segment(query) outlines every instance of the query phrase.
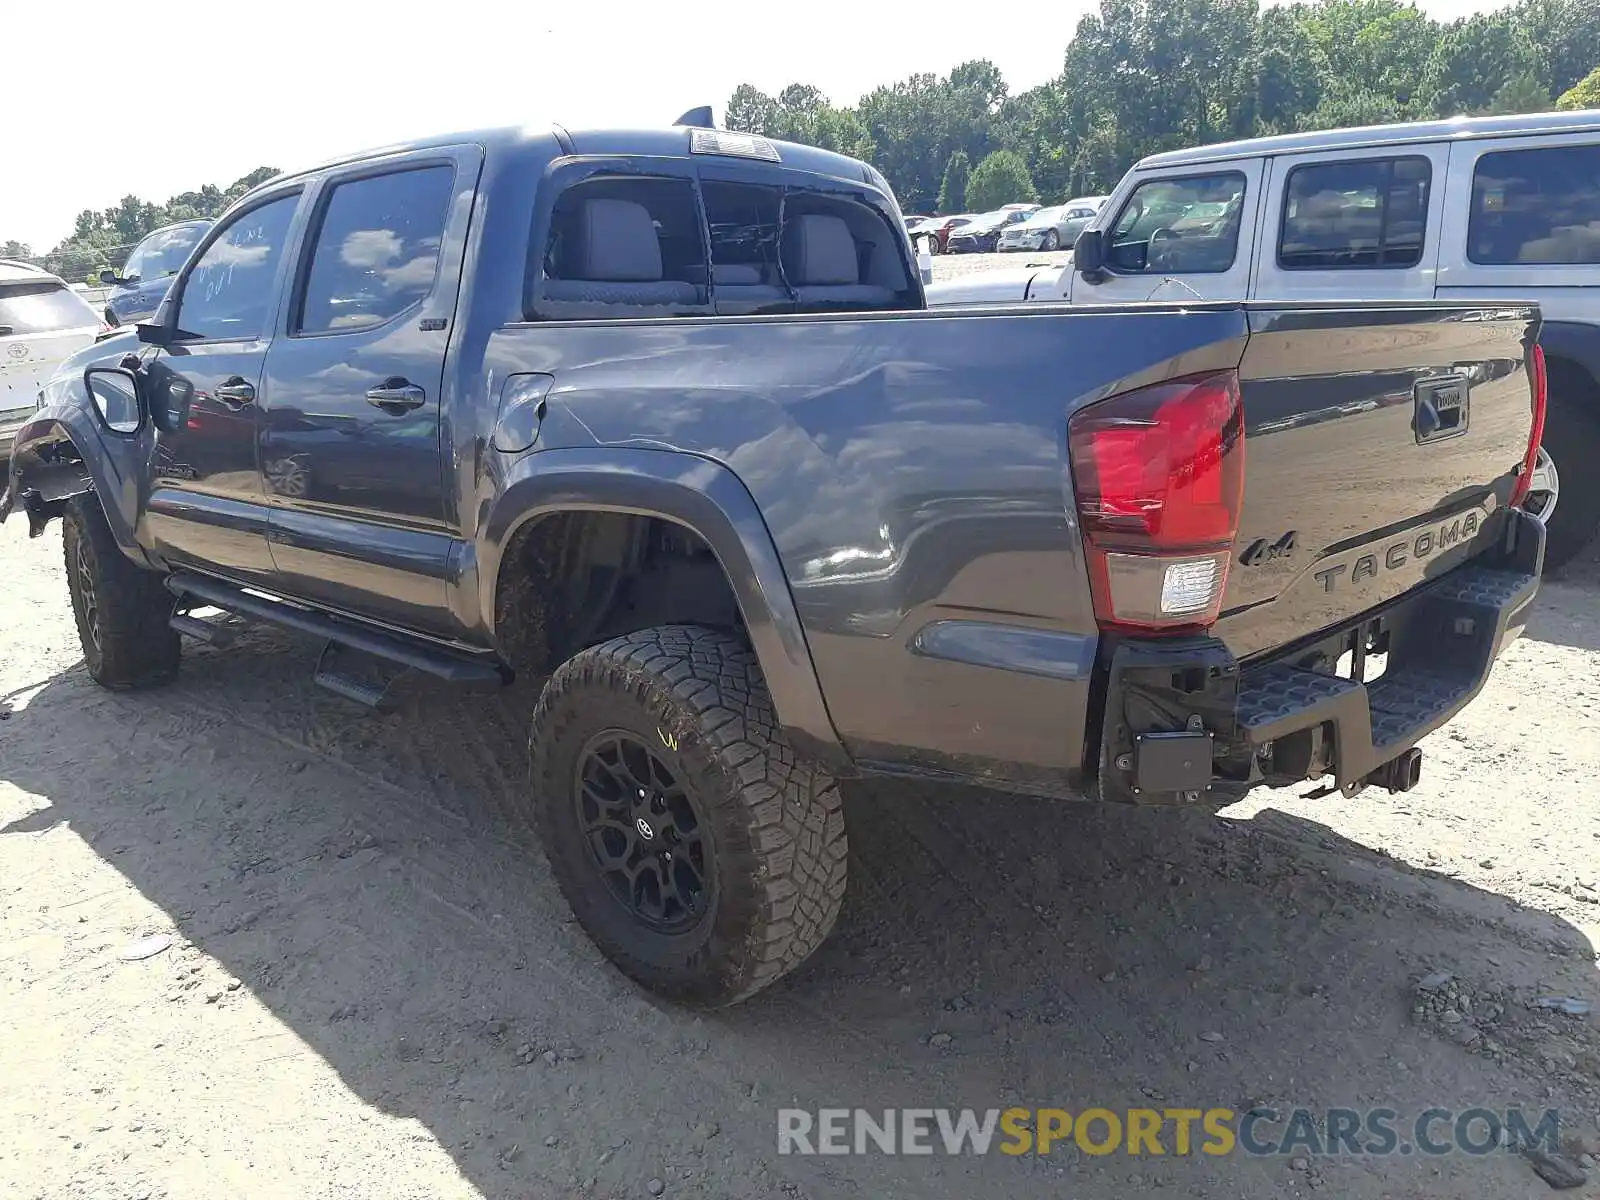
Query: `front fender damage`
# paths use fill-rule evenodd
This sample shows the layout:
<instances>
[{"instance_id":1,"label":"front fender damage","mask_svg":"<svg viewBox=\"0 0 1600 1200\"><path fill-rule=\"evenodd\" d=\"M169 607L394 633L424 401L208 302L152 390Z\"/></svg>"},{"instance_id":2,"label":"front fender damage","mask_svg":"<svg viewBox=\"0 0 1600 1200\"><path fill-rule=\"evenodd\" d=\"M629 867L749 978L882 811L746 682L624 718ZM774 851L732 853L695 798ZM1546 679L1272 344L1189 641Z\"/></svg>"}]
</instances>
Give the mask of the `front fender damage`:
<instances>
[{"instance_id":1,"label":"front fender damage","mask_svg":"<svg viewBox=\"0 0 1600 1200\"><path fill-rule=\"evenodd\" d=\"M60 421L40 416L17 431L11 454L8 484L0 500L0 523L4 522L15 508L20 507L27 515L30 537L39 537L53 518L60 516L68 500L93 490L93 481L88 468L69 431Z\"/></svg>"}]
</instances>

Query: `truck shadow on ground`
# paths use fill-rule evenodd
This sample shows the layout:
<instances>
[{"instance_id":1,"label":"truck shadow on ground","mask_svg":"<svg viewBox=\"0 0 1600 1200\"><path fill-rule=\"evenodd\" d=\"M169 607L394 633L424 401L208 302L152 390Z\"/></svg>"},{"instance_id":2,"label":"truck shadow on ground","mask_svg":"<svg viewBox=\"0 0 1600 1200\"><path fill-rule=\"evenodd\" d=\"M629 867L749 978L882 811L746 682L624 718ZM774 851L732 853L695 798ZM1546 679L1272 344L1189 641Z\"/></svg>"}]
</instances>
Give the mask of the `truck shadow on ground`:
<instances>
[{"instance_id":1,"label":"truck shadow on ground","mask_svg":"<svg viewBox=\"0 0 1600 1200\"><path fill-rule=\"evenodd\" d=\"M639 1196L654 1177L674 1196L730 1197L1126 1195L1146 1185L1260 1194L1287 1186L1287 1162L1109 1156L779 1158L774 1147L777 1108L833 1106L1290 1107L1570 1106L1600 1058L1584 1023L1529 1013L1519 999L1539 985L1593 995L1594 948L1578 929L1548 914L1409 866L1281 812L1236 822L1194 812L1122 810L876 784L848 788L853 876L838 933L800 972L736 1011L699 1015L654 1004L611 971L570 920L539 853L514 830L529 689L473 695L408 681L393 715L373 717L311 687L315 647L272 630L253 630L227 654L191 650L179 682L156 693L109 694L77 668L0 702L0 776L44 801L0 836L60 836L65 825L168 916L176 933L222 964L370 1105L420 1120L485 1196ZM1533 1176L1513 1158L1346 1161L1326 1166L1335 1195L1393 1195L1392 1171L1452 1194L1519 1194ZM1480 1001L1475 1044L1460 1046L1414 1016L1417 978L1451 970ZM1482 996L1504 995L1500 1018L1486 1016ZM108 944L138 931L87 930Z\"/></svg>"}]
</instances>

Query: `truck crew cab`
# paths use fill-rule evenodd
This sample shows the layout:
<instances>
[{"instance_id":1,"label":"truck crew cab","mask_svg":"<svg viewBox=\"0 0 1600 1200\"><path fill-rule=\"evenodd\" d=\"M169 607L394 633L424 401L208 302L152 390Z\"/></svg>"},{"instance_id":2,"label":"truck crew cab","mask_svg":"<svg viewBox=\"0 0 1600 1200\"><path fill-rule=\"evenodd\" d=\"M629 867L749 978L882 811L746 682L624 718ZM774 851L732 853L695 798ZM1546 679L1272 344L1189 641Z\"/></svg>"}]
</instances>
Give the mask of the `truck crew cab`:
<instances>
[{"instance_id":1,"label":"truck crew cab","mask_svg":"<svg viewBox=\"0 0 1600 1200\"><path fill-rule=\"evenodd\" d=\"M583 131L533 126L435 138L353 156L267 181L224 213L190 256L152 320L69 359L19 433L0 519L19 508L36 534L61 517L68 588L90 675L109 688L162 684L180 670L180 636L219 641L210 607L299 630L327 642L317 681L365 704L385 695L340 664L352 654L453 682L544 679L530 722L532 772L519 806L583 926L620 970L668 997L709 1005L745 998L805 960L832 928L846 888L847 836L837 779L874 772L1116 802L1213 806L1255 784L1412 787L1420 769L1416 743L1472 699L1535 595L1544 529L1517 507L1528 485L1544 404L1538 311L1520 304L1350 303L1051 306L930 311L890 187L871 166L832 153L713 129L704 110L665 130Z\"/></svg>"}]
</instances>

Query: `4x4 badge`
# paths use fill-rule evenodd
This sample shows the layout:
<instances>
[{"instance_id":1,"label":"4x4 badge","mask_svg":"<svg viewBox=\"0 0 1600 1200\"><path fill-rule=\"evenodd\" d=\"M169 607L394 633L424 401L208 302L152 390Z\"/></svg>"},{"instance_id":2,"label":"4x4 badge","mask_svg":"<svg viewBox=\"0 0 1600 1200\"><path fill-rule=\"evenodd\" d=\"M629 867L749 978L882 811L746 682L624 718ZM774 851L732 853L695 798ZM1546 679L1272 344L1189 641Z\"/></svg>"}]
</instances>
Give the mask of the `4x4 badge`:
<instances>
[{"instance_id":1,"label":"4x4 badge","mask_svg":"<svg viewBox=\"0 0 1600 1200\"><path fill-rule=\"evenodd\" d=\"M1245 566L1254 566L1289 557L1295 549L1297 533L1292 529L1270 544L1265 537L1258 539L1243 551L1240 556L1240 563Z\"/></svg>"}]
</instances>

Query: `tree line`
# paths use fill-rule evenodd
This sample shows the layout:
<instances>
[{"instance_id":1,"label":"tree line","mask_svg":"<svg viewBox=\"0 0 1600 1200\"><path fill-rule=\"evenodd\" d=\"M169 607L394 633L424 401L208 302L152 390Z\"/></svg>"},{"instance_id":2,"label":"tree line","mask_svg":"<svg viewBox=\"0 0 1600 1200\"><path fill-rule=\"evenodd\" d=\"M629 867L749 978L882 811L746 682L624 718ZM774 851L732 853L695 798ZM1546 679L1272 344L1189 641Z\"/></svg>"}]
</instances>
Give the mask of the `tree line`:
<instances>
[{"instance_id":1,"label":"tree line","mask_svg":"<svg viewBox=\"0 0 1600 1200\"><path fill-rule=\"evenodd\" d=\"M171 197L165 204L156 204L128 194L113 207L102 210L84 209L77 214L72 234L46 253L36 255L32 247L12 239L0 244L0 257L19 258L32 261L70 281L92 280L102 268L121 269L132 250L146 234L165 225L200 218L214 218L250 189L279 173L276 167L260 167L225 187L210 184Z\"/></svg>"},{"instance_id":2,"label":"tree line","mask_svg":"<svg viewBox=\"0 0 1600 1200\"><path fill-rule=\"evenodd\" d=\"M977 210L1009 202L1106 193L1130 165L1146 154L1244 137L1439 117L1600 106L1600 5L1593 0L1522 0L1496 11L1441 24L1405 0L1323 0L1259 9L1257 0L1102 0L1098 14L1083 16L1066 48L1059 76L1013 96L996 66L984 60L963 63L944 77L924 73L874 89L852 106L836 105L815 87L795 83L772 97L745 83L735 90L726 107L725 127L815 145L868 160L886 176L906 212ZM1049 15L1041 9L1029 17L1041 26Z\"/></svg>"}]
</instances>

